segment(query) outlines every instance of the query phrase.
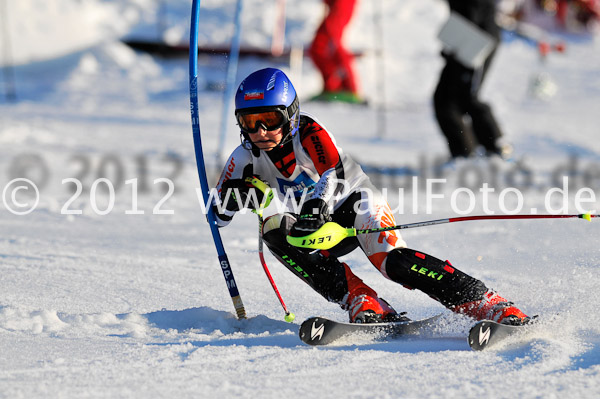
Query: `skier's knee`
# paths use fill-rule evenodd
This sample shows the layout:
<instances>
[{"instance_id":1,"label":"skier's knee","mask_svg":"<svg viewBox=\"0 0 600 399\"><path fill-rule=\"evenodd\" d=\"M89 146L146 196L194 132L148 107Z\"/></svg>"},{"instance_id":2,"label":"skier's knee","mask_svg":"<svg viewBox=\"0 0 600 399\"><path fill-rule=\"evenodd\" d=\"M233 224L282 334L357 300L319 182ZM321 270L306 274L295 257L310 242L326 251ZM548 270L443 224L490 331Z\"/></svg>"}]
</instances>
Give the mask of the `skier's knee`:
<instances>
[{"instance_id":1,"label":"skier's knee","mask_svg":"<svg viewBox=\"0 0 600 399\"><path fill-rule=\"evenodd\" d=\"M263 239L269 248L280 245L283 243L287 244L286 237L296 220L291 214L277 214L267 218L263 223L262 232Z\"/></svg>"}]
</instances>

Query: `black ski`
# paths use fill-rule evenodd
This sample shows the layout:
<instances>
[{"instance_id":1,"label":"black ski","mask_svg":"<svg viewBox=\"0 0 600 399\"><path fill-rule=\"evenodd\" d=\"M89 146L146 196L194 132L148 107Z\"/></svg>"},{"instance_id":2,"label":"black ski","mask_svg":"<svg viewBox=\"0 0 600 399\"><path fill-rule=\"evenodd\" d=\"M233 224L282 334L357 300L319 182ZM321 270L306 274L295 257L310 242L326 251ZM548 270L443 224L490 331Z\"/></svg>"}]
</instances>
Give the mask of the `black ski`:
<instances>
[{"instance_id":1,"label":"black ski","mask_svg":"<svg viewBox=\"0 0 600 399\"><path fill-rule=\"evenodd\" d=\"M313 317L304 321L300 327L299 331L299 335L302 341L310 345L327 345L341 338L358 334L366 334L378 338L392 338L405 335L416 335L423 331L428 327L434 327L436 320L442 315L438 315L421 320L390 323L371 323L367 324L338 322L322 317Z\"/></svg>"},{"instance_id":2,"label":"black ski","mask_svg":"<svg viewBox=\"0 0 600 399\"><path fill-rule=\"evenodd\" d=\"M484 320L477 323L470 329L468 341L471 348L478 351L494 345L500 342L506 338L526 331L533 324L529 324L522 326L517 326L501 324L490 320Z\"/></svg>"}]
</instances>

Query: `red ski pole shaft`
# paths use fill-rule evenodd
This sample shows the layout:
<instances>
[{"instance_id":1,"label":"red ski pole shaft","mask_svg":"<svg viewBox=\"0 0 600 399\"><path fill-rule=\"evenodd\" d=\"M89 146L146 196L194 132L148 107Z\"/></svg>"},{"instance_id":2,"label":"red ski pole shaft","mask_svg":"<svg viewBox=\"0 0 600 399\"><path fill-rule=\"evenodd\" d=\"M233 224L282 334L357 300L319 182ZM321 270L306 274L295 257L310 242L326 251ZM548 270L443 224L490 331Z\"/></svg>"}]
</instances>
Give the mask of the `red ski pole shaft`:
<instances>
[{"instance_id":1,"label":"red ski pole shaft","mask_svg":"<svg viewBox=\"0 0 600 399\"><path fill-rule=\"evenodd\" d=\"M276 285L268 268L264 257L263 244L262 232L263 222L262 211L258 211L257 213L259 220L259 245L258 249L260 261L264 271L279 301L285 313L284 319L289 322L292 322L295 318L295 314L290 312L287 308Z\"/></svg>"},{"instance_id":2,"label":"red ski pole shaft","mask_svg":"<svg viewBox=\"0 0 600 399\"><path fill-rule=\"evenodd\" d=\"M600 217L600 215L594 215L586 213L584 214L554 215L484 215L472 216L456 217L426 221L386 227L372 229L356 230L356 234L366 234L376 232L419 227L441 224L460 222L482 220L495 220L538 219L567 218L580 218L591 221L591 218L595 218Z\"/></svg>"},{"instance_id":3,"label":"red ski pole shaft","mask_svg":"<svg viewBox=\"0 0 600 399\"><path fill-rule=\"evenodd\" d=\"M471 216L450 218L448 222L457 222L477 220L510 219L540 219L563 218L580 218L590 220L593 218L599 217L600 215L582 214L571 214L567 215L489 215Z\"/></svg>"},{"instance_id":4,"label":"red ski pole shaft","mask_svg":"<svg viewBox=\"0 0 600 399\"><path fill-rule=\"evenodd\" d=\"M259 250L259 257L264 271L280 303L286 314L290 313L287 308L274 281L267 266L264 258L264 254L262 250Z\"/></svg>"}]
</instances>

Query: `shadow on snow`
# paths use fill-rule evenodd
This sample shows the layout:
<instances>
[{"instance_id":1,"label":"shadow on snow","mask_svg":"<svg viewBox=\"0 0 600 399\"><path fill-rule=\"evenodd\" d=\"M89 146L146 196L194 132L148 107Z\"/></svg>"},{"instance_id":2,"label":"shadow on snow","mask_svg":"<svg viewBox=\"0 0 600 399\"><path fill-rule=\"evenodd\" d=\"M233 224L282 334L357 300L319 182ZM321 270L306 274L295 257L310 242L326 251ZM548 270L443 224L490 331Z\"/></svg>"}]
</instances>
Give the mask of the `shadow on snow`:
<instances>
[{"instance_id":1,"label":"shadow on snow","mask_svg":"<svg viewBox=\"0 0 600 399\"><path fill-rule=\"evenodd\" d=\"M193 333L215 335L207 340L192 340L188 342L196 347L240 345L245 346L273 346L287 348L300 346L306 349L312 348L302 343L297 336L299 325L271 319L263 315L259 315L243 320L239 320L230 312L216 310L208 307L200 307L181 310L162 310L145 314L148 322L157 328L164 330L174 330L180 333ZM322 350L351 351L358 349L408 353L450 351L462 351L470 349L464 336L428 336L414 336L392 340L379 340L362 337L356 337L356 341L346 340L337 345L332 345L318 348ZM154 345L170 345L176 342L170 343L157 343Z\"/></svg>"}]
</instances>

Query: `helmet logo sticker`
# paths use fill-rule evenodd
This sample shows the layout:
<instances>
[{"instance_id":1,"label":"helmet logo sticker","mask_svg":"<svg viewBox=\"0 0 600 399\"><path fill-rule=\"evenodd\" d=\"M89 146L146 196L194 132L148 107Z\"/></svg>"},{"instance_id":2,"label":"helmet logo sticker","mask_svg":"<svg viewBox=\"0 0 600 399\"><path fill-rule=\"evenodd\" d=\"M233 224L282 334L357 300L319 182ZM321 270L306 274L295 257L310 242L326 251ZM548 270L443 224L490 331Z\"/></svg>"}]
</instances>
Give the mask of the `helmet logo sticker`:
<instances>
[{"instance_id":1,"label":"helmet logo sticker","mask_svg":"<svg viewBox=\"0 0 600 399\"><path fill-rule=\"evenodd\" d=\"M283 91L281 99L283 102L287 102L288 88L288 82L286 81L282 82L284 83Z\"/></svg>"},{"instance_id":2,"label":"helmet logo sticker","mask_svg":"<svg viewBox=\"0 0 600 399\"><path fill-rule=\"evenodd\" d=\"M264 99L264 92L246 92L244 96L244 100L260 100Z\"/></svg>"},{"instance_id":3,"label":"helmet logo sticker","mask_svg":"<svg viewBox=\"0 0 600 399\"><path fill-rule=\"evenodd\" d=\"M267 85L267 91L273 90L274 86L275 86L276 76L279 71L276 71L271 77Z\"/></svg>"}]
</instances>

